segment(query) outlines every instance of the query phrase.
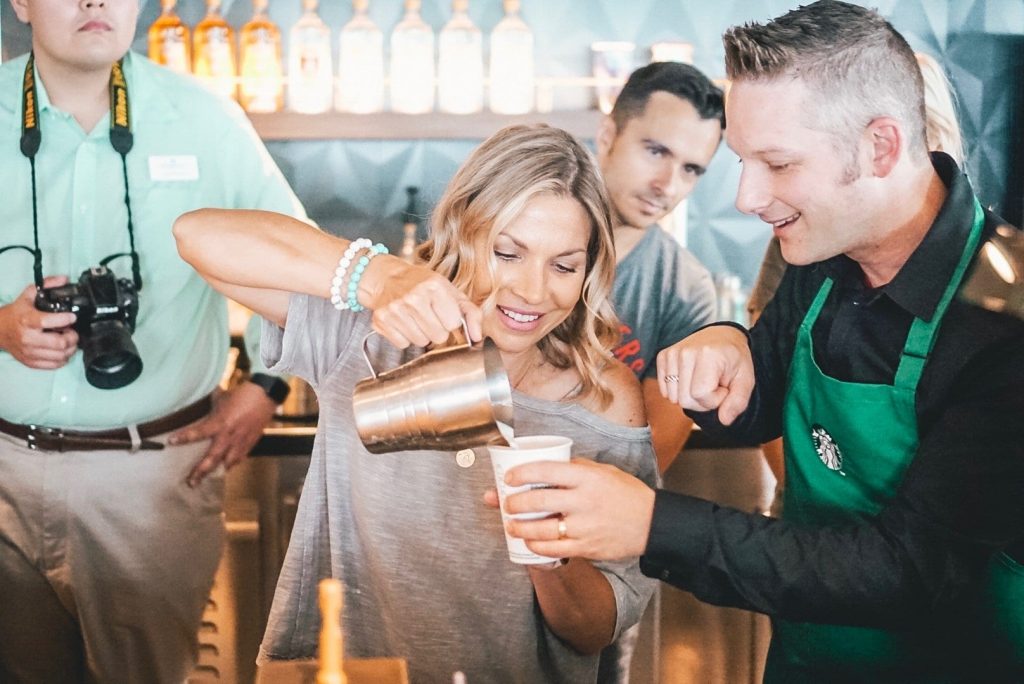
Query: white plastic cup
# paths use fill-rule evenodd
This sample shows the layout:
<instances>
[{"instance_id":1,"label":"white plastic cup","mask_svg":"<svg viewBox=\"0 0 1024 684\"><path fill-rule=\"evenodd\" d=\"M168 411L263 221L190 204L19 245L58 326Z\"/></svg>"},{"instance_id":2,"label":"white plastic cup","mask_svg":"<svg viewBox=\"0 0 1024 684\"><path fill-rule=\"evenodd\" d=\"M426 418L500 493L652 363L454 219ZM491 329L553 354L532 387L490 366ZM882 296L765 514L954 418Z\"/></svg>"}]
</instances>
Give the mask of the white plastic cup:
<instances>
[{"instance_id":1,"label":"white plastic cup","mask_svg":"<svg viewBox=\"0 0 1024 684\"><path fill-rule=\"evenodd\" d=\"M504 481L506 472L519 465L536 461L552 461L569 462L571 455L572 439L560 436L528 436L515 438L515 447L493 445L488 447L497 487L503 524L511 517L517 519L539 519L551 516L552 512L543 512L520 514L510 516L505 513L505 499L508 495L532 489L547 487L545 483L532 483L516 487L509 486ZM537 554L528 549L524 540L509 535L506 530L505 535L510 561L520 564L536 564L549 563L559 560Z\"/></svg>"}]
</instances>

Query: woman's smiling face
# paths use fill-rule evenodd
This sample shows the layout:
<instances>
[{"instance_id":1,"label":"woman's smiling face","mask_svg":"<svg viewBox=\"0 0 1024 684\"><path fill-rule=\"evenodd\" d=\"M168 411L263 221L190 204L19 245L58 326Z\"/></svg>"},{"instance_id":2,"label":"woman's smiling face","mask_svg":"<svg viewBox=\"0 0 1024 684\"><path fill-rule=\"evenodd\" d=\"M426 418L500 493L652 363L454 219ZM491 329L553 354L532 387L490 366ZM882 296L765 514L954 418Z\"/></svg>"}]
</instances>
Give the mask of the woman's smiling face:
<instances>
[{"instance_id":1,"label":"woman's smiling face","mask_svg":"<svg viewBox=\"0 0 1024 684\"><path fill-rule=\"evenodd\" d=\"M542 193L528 201L523 210L494 240L492 254L486 253L487 245L482 242L477 247L477 258L482 264L491 259L496 263L493 283L489 269L479 268L473 288L478 296L490 300L484 312L483 330L504 354L513 356L534 350L539 342L570 315L580 299L586 274L587 250L591 232L590 218L579 202L570 197Z\"/></svg>"}]
</instances>

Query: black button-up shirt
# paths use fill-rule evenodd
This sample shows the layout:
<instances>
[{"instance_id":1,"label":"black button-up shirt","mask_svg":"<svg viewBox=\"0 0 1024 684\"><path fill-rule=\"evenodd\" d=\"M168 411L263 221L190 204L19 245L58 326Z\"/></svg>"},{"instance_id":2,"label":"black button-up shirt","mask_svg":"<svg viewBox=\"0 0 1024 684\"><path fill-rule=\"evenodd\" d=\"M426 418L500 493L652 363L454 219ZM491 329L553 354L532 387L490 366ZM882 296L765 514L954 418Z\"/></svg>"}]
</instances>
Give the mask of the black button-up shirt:
<instances>
[{"instance_id":1,"label":"black button-up shirt","mask_svg":"<svg viewBox=\"0 0 1024 684\"><path fill-rule=\"evenodd\" d=\"M995 551L1008 548L1020 560L1024 537L1024 321L986 311L955 298L946 312L933 351L924 368L915 398L920 444L896 494L884 510L866 522L840 527L801 526L719 506L697 498L658 491L647 549L640 563L645 573L690 591L709 603L747 608L788 620L894 628L917 626L963 614L974 604L986 565ZM815 357L824 373L844 382L892 384L913 317L930 319L960 257L973 221L973 195L969 183L949 157L938 153L932 160L949 194L927 236L891 282L875 289L866 287L859 265L843 255L808 267L789 267L776 295L750 333L757 382L749 407L732 427L721 427L714 413L691 413L704 430L754 445L779 437L787 376L799 326L826 275L836 281L812 333ZM987 213L982 241L1002 222Z\"/></svg>"}]
</instances>

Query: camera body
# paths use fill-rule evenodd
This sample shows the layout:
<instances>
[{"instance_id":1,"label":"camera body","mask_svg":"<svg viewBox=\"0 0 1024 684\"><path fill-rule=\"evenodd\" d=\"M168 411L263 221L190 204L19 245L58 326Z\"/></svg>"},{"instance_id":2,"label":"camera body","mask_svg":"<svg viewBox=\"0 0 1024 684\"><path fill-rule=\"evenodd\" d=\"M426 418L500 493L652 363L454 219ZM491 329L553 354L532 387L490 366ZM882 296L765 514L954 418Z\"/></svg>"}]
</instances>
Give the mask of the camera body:
<instances>
[{"instance_id":1,"label":"camera body","mask_svg":"<svg viewBox=\"0 0 1024 684\"><path fill-rule=\"evenodd\" d=\"M36 308L42 311L57 313L69 312L76 314L76 320L73 327L80 336L88 336L94 323L102 321L117 321L127 326L130 333L134 332L138 303L135 287L131 280L117 277L105 265L87 269L82 273L78 282L38 290L35 302Z\"/></svg>"},{"instance_id":2,"label":"camera body","mask_svg":"<svg viewBox=\"0 0 1024 684\"><path fill-rule=\"evenodd\" d=\"M130 336L134 332L138 308L137 290L131 280L119 278L105 266L97 266L84 271L77 282L38 290L35 300L35 307L42 311L57 313L75 313L76 320L73 326L79 337L79 347L83 350L87 381L100 389L113 389L125 386L135 380L142 371L142 361Z\"/></svg>"}]
</instances>

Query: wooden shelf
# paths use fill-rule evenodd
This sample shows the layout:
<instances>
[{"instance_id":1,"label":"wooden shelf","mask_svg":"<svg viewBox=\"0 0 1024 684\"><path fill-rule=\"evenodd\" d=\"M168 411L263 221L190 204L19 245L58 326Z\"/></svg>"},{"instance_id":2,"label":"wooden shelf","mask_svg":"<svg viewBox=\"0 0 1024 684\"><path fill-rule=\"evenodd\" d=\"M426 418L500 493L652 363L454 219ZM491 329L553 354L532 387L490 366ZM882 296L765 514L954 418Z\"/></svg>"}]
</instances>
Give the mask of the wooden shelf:
<instances>
[{"instance_id":1,"label":"wooden shelf","mask_svg":"<svg viewBox=\"0 0 1024 684\"><path fill-rule=\"evenodd\" d=\"M411 115L386 112L365 115L333 112L311 115L288 112L249 115L260 137L266 141L301 140L331 140L335 139L360 140L484 139L503 127L514 124L546 123L565 130L580 139L593 139L602 115L598 110L560 110L544 113L533 113L521 115L503 115L487 112L465 115L450 114L438 112L420 115Z\"/></svg>"}]
</instances>

